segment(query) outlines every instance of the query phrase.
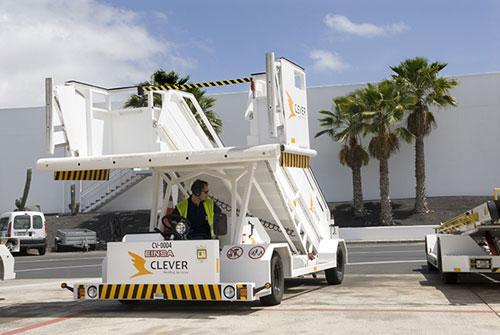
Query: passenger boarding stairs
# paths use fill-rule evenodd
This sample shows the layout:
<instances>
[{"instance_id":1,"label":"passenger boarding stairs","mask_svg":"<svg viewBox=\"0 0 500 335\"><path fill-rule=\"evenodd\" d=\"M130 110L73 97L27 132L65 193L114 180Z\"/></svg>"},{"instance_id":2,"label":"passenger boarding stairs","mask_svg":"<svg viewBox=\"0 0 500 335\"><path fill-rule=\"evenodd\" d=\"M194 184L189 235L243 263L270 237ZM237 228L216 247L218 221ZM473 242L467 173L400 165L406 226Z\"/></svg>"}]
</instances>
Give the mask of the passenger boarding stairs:
<instances>
[{"instance_id":1,"label":"passenger boarding stairs","mask_svg":"<svg viewBox=\"0 0 500 335\"><path fill-rule=\"evenodd\" d=\"M98 166L100 161L109 161L115 156L120 158L122 163L151 154L186 153L186 161L190 152L202 152L210 158L210 151L219 152L227 149L228 156L235 152L245 153L271 147L276 149L277 154L268 158L245 162L235 165L207 161L206 167L188 167L153 168L153 186L172 180L182 181L170 198L163 199L162 213L179 200L178 194L180 190L186 197L192 181L198 177L209 181L210 193L229 213L234 205L240 211L236 220L242 220L251 216L259 218L273 243L280 242L288 243L293 254L309 255L321 253L321 243L334 237L333 221L327 204L309 166L309 159L315 155L314 150L308 149L309 139L306 109L305 84L303 69L285 60L280 60L281 75L289 74L288 86L280 84L281 97L289 96L287 106L300 105L296 111L289 111L296 118L275 128L284 136L261 140L254 140L268 131L259 124L268 117L264 93L257 99L251 126L253 139L248 148L226 148L210 124L200 106L192 94L175 90L148 92L148 108L114 108L114 96L123 94L122 101L130 95L131 89L106 89L72 81L63 86L52 87L52 82L47 89L48 141L52 150L59 145L65 145L74 160L89 158ZM119 172L113 172L109 181L100 186L92 184L87 193L82 194L82 211L94 210L143 179L146 175L137 175L128 168ZM234 186L228 182L234 171L242 167L248 170L238 177L237 202L231 195ZM153 192L153 203L152 214L156 212L158 192ZM161 95L161 106L153 106L154 95ZM39 168L49 167L48 162L39 162ZM210 137L203 131L200 122L208 129ZM261 78L258 84L262 86L265 81ZM296 142L304 141L304 147Z\"/></svg>"}]
</instances>

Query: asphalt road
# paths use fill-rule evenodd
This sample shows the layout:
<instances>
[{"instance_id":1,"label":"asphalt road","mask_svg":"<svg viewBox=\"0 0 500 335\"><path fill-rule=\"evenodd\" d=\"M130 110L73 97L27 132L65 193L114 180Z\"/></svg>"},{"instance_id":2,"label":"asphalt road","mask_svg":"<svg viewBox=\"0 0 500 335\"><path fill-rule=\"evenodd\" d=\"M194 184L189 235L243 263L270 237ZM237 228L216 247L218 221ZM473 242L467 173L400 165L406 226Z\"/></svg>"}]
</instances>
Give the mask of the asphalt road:
<instances>
[{"instance_id":1,"label":"asphalt road","mask_svg":"<svg viewBox=\"0 0 500 335\"><path fill-rule=\"evenodd\" d=\"M405 244L348 244L348 262L346 274L413 274L427 271L423 243L409 243ZM58 278L93 278L101 276L101 266L102 260L105 255L105 251L93 251L91 252L78 252L48 253L43 256L28 255L15 257L15 271L17 279Z\"/></svg>"},{"instance_id":2,"label":"asphalt road","mask_svg":"<svg viewBox=\"0 0 500 335\"><path fill-rule=\"evenodd\" d=\"M6 281L0 285L0 335L28 333L45 334L96 334L100 333L141 334L162 334L171 332L176 334L227 333L237 329L240 334L254 334L259 333L290 334L328 333L334 331L339 334L381 333L390 334L438 333L443 334L497 334L500 317L500 281L492 282L466 278L457 285L443 285L438 274L427 271L422 243L412 244L397 244L349 245L349 263L343 285L327 285L321 274L317 279L310 277L287 280L282 302L279 306L263 307L258 301L241 303L174 301L156 301L133 305L123 305L115 301L74 301L71 293L58 287L62 278L74 278L66 280L70 286L82 278L99 277L105 251L88 252L52 253L42 256L16 256L16 269L18 280Z\"/></svg>"}]
</instances>

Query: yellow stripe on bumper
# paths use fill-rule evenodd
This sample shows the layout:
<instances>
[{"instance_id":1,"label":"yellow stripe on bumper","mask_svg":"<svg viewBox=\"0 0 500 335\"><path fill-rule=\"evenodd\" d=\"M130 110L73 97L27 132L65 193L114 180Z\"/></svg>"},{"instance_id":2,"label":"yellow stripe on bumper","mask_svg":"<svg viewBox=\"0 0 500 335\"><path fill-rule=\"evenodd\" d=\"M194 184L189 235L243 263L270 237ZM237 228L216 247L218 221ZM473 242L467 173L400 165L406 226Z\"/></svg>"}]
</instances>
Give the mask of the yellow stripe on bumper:
<instances>
[{"instance_id":1,"label":"yellow stripe on bumper","mask_svg":"<svg viewBox=\"0 0 500 335\"><path fill-rule=\"evenodd\" d=\"M197 300L218 301L222 300L220 284L99 284L99 300L149 300L155 299L174 300Z\"/></svg>"}]
</instances>

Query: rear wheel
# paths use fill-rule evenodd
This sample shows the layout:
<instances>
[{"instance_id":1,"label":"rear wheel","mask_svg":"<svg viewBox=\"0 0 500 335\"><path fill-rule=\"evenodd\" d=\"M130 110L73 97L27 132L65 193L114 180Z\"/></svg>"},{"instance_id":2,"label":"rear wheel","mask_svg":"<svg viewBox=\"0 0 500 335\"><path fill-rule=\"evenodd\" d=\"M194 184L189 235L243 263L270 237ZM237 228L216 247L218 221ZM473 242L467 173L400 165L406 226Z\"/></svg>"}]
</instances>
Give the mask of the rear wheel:
<instances>
[{"instance_id":1,"label":"rear wheel","mask_svg":"<svg viewBox=\"0 0 500 335\"><path fill-rule=\"evenodd\" d=\"M39 249L38 247L38 252L40 256L43 255L45 255L46 251L46 247L40 247Z\"/></svg>"},{"instance_id":2,"label":"rear wheel","mask_svg":"<svg viewBox=\"0 0 500 335\"><path fill-rule=\"evenodd\" d=\"M283 296L284 290L284 274L283 263L279 254L275 252L272 257L271 262L271 287L272 293L269 295L260 298L261 303L266 306L271 306L280 304Z\"/></svg>"},{"instance_id":3,"label":"rear wheel","mask_svg":"<svg viewBox=\"0 0 500 335\"><path fill-rule=\"evenodd\" d=\"M337 267L328 269L325 270L325 275L327 283L331 285L337 285L342 283L344 275L344 267L345 269L344 258L342 248L339 247L337 250Z\"/></svg>"}]
</instances>

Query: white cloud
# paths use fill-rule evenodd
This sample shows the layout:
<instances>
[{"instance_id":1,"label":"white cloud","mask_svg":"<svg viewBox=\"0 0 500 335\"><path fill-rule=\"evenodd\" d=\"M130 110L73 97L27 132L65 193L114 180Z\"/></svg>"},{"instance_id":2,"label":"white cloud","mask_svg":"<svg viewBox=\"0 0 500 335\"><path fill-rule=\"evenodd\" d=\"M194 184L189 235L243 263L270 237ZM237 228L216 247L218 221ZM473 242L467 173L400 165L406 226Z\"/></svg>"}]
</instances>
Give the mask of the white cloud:
<instances>
[{"instance_id":1,"label":"white cloud","mask_svg":"<svg viewBox=\"0 0 500 335\"><path fill-rule=\"evenodd\" d=\"M38 0L36 1L0 1L0 70L0 107L44 105L44 77L54 77L57 83L72 79L107 86L124 85L136 83L149 78L150 74L160 66L166 69L175 68L180 71L189 69L195 62L178 54L175 44L151 35L140 22L141 14L99 3L93 0Z\"/></svg>"},{"instance_id":2,"label":"white cloud","mask_svg":"<svg viewBox=\"0 0 500 335\"><path fill-rule=\"evenodd\" d=\"M310 51L309 57L314 61L314 66L313 64L314 69L319 71L326 70L332 70L338 72L340 72L348 68L350 66L343 62L339 55L325 50L317 50Z\"/></svg>"},{"instance_id":3,"label":"white cloud","mask_svg":"<svg viewBox=\"0 0 500 335\"><path fill-rule=\"evenodd\" d=\"M355 23L345 16L331 14L327 14L325 17L324 22L328 27L338 31L347 33L363 37L374 37L388 35L392 35L402 33L410 28L403 22L399 22L387 25L380 26L369 23Z\"/></svg>"}]
</instances>

